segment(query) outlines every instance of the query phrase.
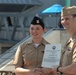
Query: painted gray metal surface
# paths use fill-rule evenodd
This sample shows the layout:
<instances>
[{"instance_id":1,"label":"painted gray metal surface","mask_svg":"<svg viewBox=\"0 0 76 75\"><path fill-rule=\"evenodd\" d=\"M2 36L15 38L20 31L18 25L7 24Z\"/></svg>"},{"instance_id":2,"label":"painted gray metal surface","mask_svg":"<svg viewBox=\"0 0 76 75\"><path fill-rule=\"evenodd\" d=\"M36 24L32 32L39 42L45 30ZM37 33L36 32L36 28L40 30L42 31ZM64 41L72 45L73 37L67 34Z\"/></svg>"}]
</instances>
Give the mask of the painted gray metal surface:
<instances>
[{"instance_id":1,"label":"painted gray metal surface","mask_svg":"<svg viewBox=\"0 0 76 75\"><path fill-rule=\"evenodd\" d=\"M36 5L39 4L40 6L40 2L37 0L0 0L0 4L33 4L31 5L36 4Z\"/></svg>"}]
</instances>

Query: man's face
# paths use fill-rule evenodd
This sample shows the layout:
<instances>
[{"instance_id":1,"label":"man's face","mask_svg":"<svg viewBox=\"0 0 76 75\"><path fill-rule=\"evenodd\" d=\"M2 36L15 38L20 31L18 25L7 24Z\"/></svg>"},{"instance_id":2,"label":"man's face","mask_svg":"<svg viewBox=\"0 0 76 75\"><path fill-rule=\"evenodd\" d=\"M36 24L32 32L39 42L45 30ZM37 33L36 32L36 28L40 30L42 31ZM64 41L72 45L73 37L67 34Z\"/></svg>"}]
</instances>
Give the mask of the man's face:
<instances>
[{"instance_id":1,"label":"man's face","mask_svg":"<svg viewBox=\"0 0 76 75\"><path fill-rule=\"evenodd\" d=\"M61 24L63 25L64 29L68 30L69 31L74 30L72 29L76 29L76 17L74 17L70 15L66 16L62 16L61 19Z\"/></svg>"},{"instance_id":2,"label":"man's face","mask_svg":"<svg viewBox=\"0 0 76 75\"><path fill-rule=\"evenodd\" d=\"M37 39L41 38L44 32L45 32L45 27L44 29L39 25L31 25L30 28L30 35L31 35L33 39Z\"/></svg>"}]
</instances>

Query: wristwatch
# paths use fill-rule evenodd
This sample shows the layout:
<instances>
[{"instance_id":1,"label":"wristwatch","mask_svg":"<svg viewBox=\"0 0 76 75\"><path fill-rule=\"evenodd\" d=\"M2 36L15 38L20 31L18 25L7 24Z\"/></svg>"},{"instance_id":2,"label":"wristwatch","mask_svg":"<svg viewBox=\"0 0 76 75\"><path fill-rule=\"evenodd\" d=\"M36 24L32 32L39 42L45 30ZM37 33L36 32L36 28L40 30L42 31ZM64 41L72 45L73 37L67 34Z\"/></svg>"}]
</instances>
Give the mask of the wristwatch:
<instances>
[{"instance_id":1,"label":"wristwatch","mask_svg":"<svg viewBox=\"0 0 76 75\"><path fill-rule=\"evenodd\" d=\"M57 67L57 72L59 72L60 74L64 74L63 73L59 71L59 67Z\"/></svg>"}]
</instances>

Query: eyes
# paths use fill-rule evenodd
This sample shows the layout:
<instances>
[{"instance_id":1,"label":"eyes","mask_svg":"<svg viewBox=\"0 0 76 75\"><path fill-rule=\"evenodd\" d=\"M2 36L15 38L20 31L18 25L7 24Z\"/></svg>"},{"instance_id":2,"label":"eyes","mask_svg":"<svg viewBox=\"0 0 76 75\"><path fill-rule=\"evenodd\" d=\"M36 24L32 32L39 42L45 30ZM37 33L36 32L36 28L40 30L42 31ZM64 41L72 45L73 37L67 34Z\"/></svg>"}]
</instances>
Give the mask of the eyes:
<instances>
[{"instance_id":1,"label":"eyes","mask_svg":"<svg viewBox=\"0 0 76 75\"><path fill-rule=\"evenodd\" d=\"M66 21L71 19L69 18L62 18L61 21L65 21L64 20Z\"/></svg>"},{"instance_id":2,"label":"eyes","mask_svg":"<svg viewBox=\"0 0 76 75\"><path fill-rule=\"evenodd\" d=\"M61 17L61 21L73 21L74 20L73 16L70 15L70 16Z\"/></svg>"},{"instance_id":3,"label":"eyes","mask_svg":"<svg viewBox=\"0 0 76 75\"><path fill-rule=\"evenodd\" d=\"M44 30L41 25L31 25L30 28L31 31L43 31Z\"/></svg>"},{"instance_id":4,"label":"eyes","mask_svg":"<svg viewBox=\"0 0 76 75\"><path fill-rule=\"evenodd\" d=\"M40 30L42 28L36 27L37 28L32 27L29 29L34 30Z\"/></svg>"}]
</instances>

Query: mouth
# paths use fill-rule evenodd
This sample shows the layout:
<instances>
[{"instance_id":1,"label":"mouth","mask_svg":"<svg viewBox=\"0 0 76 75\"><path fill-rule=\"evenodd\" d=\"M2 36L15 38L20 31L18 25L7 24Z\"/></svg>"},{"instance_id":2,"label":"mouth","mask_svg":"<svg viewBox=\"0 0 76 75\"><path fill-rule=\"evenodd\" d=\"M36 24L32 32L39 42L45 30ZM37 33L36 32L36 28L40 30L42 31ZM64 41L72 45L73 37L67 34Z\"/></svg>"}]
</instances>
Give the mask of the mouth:
<instances>
[{"instance_id":1,"label":"mouth","mask_svg":"<svg viewBox=\"0 0 76 75\"><path fill-rule=\"evenodd\" d=\"M63 25L64 29L67 29L68 27L68 25Z\"/></svg>"},{"instance_id":2,"label":"mouth","mask_svg":"<svg viewBox=\"0 0 76 75\"><path fill-rule=\"evenodd\" d=\"M37 36L39 34L32 34L33 36Z\"/></svg>"}]
</instances>

